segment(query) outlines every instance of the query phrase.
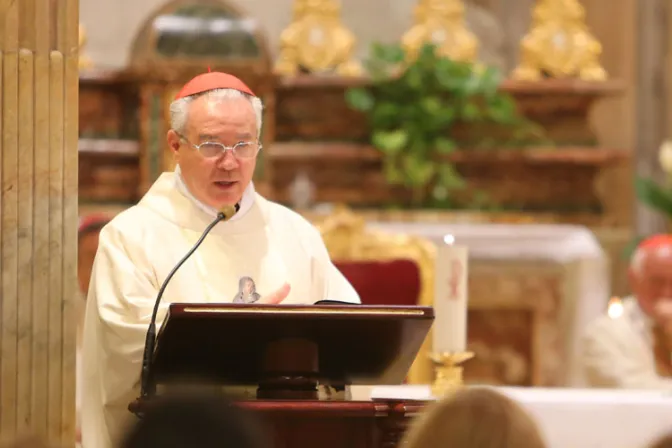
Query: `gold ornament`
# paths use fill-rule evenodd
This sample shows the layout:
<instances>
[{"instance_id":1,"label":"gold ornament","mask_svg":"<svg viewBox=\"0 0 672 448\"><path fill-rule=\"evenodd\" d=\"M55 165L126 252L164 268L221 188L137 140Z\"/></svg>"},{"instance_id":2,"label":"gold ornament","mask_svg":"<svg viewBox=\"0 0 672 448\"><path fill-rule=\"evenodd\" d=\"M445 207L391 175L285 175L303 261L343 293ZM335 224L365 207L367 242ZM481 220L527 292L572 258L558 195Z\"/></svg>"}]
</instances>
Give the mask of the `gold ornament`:
<instances>
[{"instance_id":1,"label":"gold ornament","mask_svg":"<svg viewBox=\"0 0 672 448\"><path fill-rule=\"evenodd\" d=\"M462 352L458 353L448 353L432 354L431 358L435 366L435 379L432 385L432 393L435 398L439 398L445 395L455 391L463 387L463 368L461 364L472 358L475 354L471 352Z\"/></svg>"},{"instance_id":2,"label":"gold ornament","mask_svg":"<svg viewBox=\"0 0 672 448\"><path fill-rule=\"evenodd\" d=\"M82 24L79 24L78 52L78 65L80 70L90 68L92 65L91 59L84 54L84 48L86 44L87 40L86 33L85 29Z\"/></svg>"},{"instance_id":3,"label":"gold ornament","mask_svg":"<svg viewBox=\"0 0 672 448\"><path fill-rule=\"evenodd\" d=\"M281 33L280 44L280 54L275 67L276 72L283 75L294 75L299 73L302 69L311 73L336 73L343 76L360 76L363 72L360 64L353 60L353 53L356 41L353 33L343 26L341 22L341 6L339 0L295 0L294 7L293 22Z\"/></svg>"},{"instance_id":4,"label":"gold ornament","mask_svg":"<svg viewBox=\"0 0 672 448\"><path fill-rule=\"evenodd\" d=\"M607 75L599 60L603 47L590 32L585 22L585 9L578 0L538 0L533 12L533 20L531 30L522 41L520 65L513 72L512 78L522 80L537 80L543 77L560 78L576 77L586 80L598 81L607 79Z\"/></svg>"},{"instance_id":5,"label":"gold ornament","mask_svg":"<svg viewBox=\"0 0 672 448\"><path fill-rule=\"evenodd\" d=\"M421 48L428 43L436 45L438 55L462 62L475 62L478 56L479 43L475 35L467 28L465 20L465 7L462 0L419 0L414 12L415 18L415 23L411 29L405 33L402 39L402 45L409 59L415 59Z\"/></svg>"}]
</instances>

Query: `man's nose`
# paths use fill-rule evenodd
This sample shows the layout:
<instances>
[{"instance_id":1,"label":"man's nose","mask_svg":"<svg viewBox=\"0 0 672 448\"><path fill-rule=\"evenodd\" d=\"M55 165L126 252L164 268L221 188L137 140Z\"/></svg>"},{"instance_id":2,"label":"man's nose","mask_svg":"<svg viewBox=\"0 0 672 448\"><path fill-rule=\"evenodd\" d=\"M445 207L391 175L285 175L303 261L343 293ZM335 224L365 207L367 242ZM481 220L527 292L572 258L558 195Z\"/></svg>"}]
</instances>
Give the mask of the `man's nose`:
<instances>
[{"instance_id":1,"label":"man's nose","mask_svg":"<svg viewBox=\"0 0 672 448\"><path fill-rule=\"evenodd\" d=\"M219 159L217 164L218 168L226 170L232 170L238 168L238 162L234 155L232 150L225 150L223 154L220 155Z\"/></svg>"}]
</instances>

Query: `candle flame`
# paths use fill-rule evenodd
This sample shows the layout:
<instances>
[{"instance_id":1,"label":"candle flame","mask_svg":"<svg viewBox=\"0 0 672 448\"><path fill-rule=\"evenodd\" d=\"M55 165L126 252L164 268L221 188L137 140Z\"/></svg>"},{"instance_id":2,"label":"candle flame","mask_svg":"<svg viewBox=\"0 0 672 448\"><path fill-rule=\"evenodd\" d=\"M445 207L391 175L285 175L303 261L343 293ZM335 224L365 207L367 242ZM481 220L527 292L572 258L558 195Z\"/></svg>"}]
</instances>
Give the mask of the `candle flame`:
<instances>
[{"instance_id":1,"label":"candle flame","mask_svg":"<svg viewBox=\"0 0 672 448\"><path fill-rule=\"evenodd\" d=\"M608 306L607 313L610 318L615 319L619 317L623 314L623 304L621 299L617 297L613 297L608 301Z\"/></svg>"}]
</instances>

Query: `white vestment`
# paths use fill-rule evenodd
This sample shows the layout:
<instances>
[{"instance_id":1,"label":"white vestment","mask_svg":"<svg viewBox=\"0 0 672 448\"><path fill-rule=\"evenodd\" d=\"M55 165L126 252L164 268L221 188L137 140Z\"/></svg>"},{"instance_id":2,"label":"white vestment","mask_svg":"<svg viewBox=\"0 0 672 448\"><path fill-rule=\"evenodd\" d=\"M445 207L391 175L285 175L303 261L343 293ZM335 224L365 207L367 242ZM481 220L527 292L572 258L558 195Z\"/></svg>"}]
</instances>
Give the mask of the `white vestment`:
<instances>
[{"instance_id":1,"label":"white vestment","mask_svg":"<svg viewBox=\"0 0 672 448\"><path fill-rule=\"evenodd\" d=\"M86 310L83 344L82 443L83 448L111 448L133 417L127 409L129 403L138 397L141 365L146 332L159 287L171 270L196 242L213 218L207 207L200 204L183 189L178 173L163 173L138 204L121 213L102 229L92 274ZM239 213L233 219L216 225L199 248L174 276L165 291L157 321L161 323L170 302L195 303L231 302L238 295L241 277L249 277L254 281L257 293L262 297L289 283L292 289L283 304L311 304L319 300L330 299L360 304L359 295L332 263L318 230L297 213L258 196L250 184L244 195Z\"/></svg>"},{"instance_id":2,"label":"white vestment","mask_svg":"<svg viewBox=\"0 0 672 448\"><path fill-rule=\"evenodd\" d=\"M630 297L623 300L623 313L617 317L602 316L589 325L586 332L583 347L583 361L584 371L588 384L593 387L608 388L651 389L672 390L672 379L660 376L657 371L654 353L654 339L651 320L640 308L635 298Z\"/></svg>"}]
</instances>

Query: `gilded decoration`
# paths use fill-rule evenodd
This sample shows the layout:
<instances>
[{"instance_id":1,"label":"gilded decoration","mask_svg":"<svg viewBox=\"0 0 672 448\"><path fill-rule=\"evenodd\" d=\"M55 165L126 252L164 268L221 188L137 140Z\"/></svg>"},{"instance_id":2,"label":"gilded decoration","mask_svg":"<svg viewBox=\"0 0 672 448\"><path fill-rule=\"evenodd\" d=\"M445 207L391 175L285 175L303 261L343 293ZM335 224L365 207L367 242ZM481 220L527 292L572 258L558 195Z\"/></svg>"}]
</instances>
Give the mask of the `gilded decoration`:
<instances>
[{"instance_id":1,"label":"gilded decoration","mask_svg":"<svg viewBox=\"0 0 672 448\"><path fill-rule=\"evenodd\" d=\"M534 8L531 30L522 40L520 63L513 73L513 79L534 81L543 78L568 78L577 77L584 80L601 81L607 78L606 72L599 62L603 47L590 32L585 21L585 10L579 0L539 0Z\"/></svg>"},{"instance_id":2,"label":"gilded decoration","mask_svg":"<svg viewBox=\"0 0 672 448\"><path fill-rule=\"evenodd\" d=\"M414 59L425 44L430 43L435 45L440 55L460 62L475 62L478 56L479 44L475 35L467 28L465 18L465 7L462 0L419 0L414 12L415 17L414 24L402 37L402 45L409 58Z\"/></svg>"},{"instance_id":3,"label":"gilded decoration","mask_svg":"<svg viewBox=\"0 0 672 448\"><path fill-rule=\"evenodd\" d=\"M470 352L462 353L450 353L432 354L431 358L435 366L435 378L432 384L432 393L434 397L440 397L456 391L464 386L463 369L462 364L472 358L474 354Z\"/></svg>"},{"instance_id":4,"label":"gilded decoration","mask_svg":"<svg viewBox=\"0 0 672 448\"><path fill-rule=\"evenodd\" d=\"M399 260L404 259L413 261L419 267L420 277L420 294L417 305L432 306L434 301L436 249L433 243L420 237L406 234L393 234L367 229L364 218L343 206L339 206L332 214L317 224L332 260L354 262ZM408 382L412 384L430 384L433 379L433 366L430 354L432 337L430 333L423 344L409 373Z\"/></svg>"},{"instance_id":5,"label":"gilded decoration","mask_svg":"<svg viewBox=\"0 0 672 448\"><path fill-rule=\"evenodd\" d=\"M335 73L342 76L360 76L363 72L361 66L354 58L354 52L356 41L354 34L343 25L341 19L341 6L339 0L295 0L293 10L293 18L291 23L282 33L280 37L280 53L274 70L281 75L295 75L302 72L317 73Z\"/></svg>"}]
</instances>

